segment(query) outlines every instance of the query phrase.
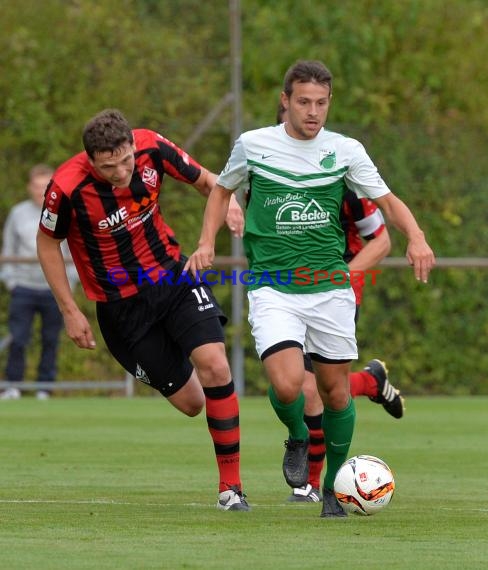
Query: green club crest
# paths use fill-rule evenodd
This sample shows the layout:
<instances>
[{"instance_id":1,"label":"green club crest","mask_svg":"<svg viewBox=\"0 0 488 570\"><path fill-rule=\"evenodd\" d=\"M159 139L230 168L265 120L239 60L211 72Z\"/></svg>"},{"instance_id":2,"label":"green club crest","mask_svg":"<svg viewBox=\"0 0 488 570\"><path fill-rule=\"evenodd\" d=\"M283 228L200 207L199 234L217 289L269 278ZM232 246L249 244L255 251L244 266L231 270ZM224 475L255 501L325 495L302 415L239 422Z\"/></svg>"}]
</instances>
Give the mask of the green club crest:
<instances>
[{"instance_id":1,"label":"green club crest","mask_svg":"<svg viewBox=\"0 0 488 570\"><path fill-rule=\"evenodd\" d=\"M320 163L321 167L327 170L333 169L336 164L336 155L334 151L330 150L320 150Z\"/></svg>"}]
</instances>

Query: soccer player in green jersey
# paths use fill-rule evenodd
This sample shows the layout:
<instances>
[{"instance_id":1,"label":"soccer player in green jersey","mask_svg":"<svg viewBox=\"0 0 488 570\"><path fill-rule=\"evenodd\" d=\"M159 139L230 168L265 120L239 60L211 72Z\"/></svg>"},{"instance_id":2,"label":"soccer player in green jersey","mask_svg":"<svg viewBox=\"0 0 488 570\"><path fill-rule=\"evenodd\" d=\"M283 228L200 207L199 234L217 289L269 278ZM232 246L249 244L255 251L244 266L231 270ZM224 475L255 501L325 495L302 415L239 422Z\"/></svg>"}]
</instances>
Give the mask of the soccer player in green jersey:
<instances>
[{"instance_id":1,"label":"soccer player in green jersey","mask_svg":"<svg viewBox=\"0 0 488 570\"><path fill-rule=\"evenodd\" d=\"M435 261L434 255L409 208L387 186L362 145L357 140L324 129L332 94L332 75L321 62L301 60L290 67L285 75L281 103L287 112L287 123L245 132L236 141L230 157L208 199L198 248L190 257L185 267L193 272L209 268L214 260L216 234L223 223L232 192L245 187L249 194L244 234L244 247L252 277L249 281L249 319L258 352L270 381L269 397L275 413L289 431L282 471L291 487L306 485L308 473L308 430L304 420L304 399L302 388L304 377L303 350L311 356L316 374L318 389L324 404L323 426L326 437L327 464L323 488L322 518L347 516L333 494L333 484L337 471L347 456L354 431L355 409L350 395L348 377L351 361L357 358L354 317L356 300L348 278L348 268L343 258L345 242L340 222L340 211L344 194L349 189L376 202L388 219L408 239L406 254L417 279L426 282Z\"/></svg>"}]
</instances>

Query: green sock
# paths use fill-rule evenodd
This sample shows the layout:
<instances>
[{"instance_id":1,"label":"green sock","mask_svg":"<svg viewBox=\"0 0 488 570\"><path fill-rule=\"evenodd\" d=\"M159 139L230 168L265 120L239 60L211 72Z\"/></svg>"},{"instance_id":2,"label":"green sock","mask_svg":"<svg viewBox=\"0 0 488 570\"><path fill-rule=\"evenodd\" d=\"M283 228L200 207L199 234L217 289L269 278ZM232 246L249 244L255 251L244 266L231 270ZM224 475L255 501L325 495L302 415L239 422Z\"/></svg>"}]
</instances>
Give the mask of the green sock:
<instances>
[{"instance_id":1,"label":"green sock","mask_svg":"<svg viewBox=\"0 0 488 570\"><path fill-rule=\"evenodd\" d=\"M354 402L351 397L349 403L345 409L337 411L325 408L323 415L322 426L325 434L327 466L324 481L324 487L333 490L334 480L338 470L342 464L347 458L353 434L356 414Z\"/></svg>"},{"instance_id":2,"label":"green sock","mask_svg":"<svg viewBox=\"0 0 488 570\"><path fill-rule=\"evenodd\" d=\"M302 391L295 401L288 404L285 404L279 401L271 385L268 390L269 399L276 414L280 420L288 429L290 438L295 440L304 440L308 438L309 432L304 420L304 410L305 398Z\"/></svg>"}]
</instances>

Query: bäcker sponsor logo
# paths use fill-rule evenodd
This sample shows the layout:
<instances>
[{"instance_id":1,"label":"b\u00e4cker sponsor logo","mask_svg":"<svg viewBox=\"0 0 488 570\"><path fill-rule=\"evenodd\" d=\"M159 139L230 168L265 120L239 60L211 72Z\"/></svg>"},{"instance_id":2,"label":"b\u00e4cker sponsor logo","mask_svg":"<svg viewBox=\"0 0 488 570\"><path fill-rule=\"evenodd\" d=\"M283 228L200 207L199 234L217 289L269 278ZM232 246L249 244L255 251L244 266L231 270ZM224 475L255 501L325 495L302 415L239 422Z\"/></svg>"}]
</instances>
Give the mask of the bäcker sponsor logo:
<instances>
[{"instance_id":1,"label":"b\u00e4cker sponsor logo","mask_svg":"<svg viewBox=\"0 0 488 570\"><path fill-rule=\"evenodd\" d=\"M139 286L144 284L155 285L166 285L175 286L185 284L192 286L202 284L210 286L227 284L234 285L240 284L248 286L277 286L296 285L301 286L316 285L327 280L338 286L349 283L362 286L367 283L373 286L377 284L377 277L382 271L374 269L366 270L334 270L330 272L326 270L314 269L305 266L290 270L263 271L255 274L252 270L233 270L229 272L210 269L197 272L196 276L188 272L175 273L170 270L152 267L144 270L140 268L132 274L121 267L115 267L107 271L107 278L110 283L120 286L130 281L134 284Z\"/></svg>"},{"instance_id":2,"label":"b\u00e4cker sponsor logo","mask_svg":"<svg viewBox=\"0 0 488 570\"><path fill-rule=\"evenodd\" d=\"M310 229L321 229L327 227L330 222L330 213L324 210L316 200L312 199L307 203L295 200L289 201L278 208L276 215L276 229L277 233L282 235L301 234Z\"/></svg>"}]
</instances>

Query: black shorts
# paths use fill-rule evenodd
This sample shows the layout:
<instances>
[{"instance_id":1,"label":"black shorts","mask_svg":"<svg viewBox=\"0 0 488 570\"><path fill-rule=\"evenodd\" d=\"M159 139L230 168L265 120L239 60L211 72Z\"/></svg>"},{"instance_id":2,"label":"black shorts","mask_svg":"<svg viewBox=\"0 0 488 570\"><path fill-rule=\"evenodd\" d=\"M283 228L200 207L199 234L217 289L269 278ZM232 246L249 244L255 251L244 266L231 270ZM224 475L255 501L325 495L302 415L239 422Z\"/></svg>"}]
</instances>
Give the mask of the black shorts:
<instances>
[{"instance_id":1,"label":"black shorts","mask_svg":"<svg viewBox=\"0 0 488 570\"><path fill-rule=\"evenodd\" d=\"M191 284L187 283L175 284L162 283L153 286L149 286L134 296L112 302L97 302L97 319L104 339L111 353L124 368L138 379L161 392L163 396L167 397L175 393L188 381L193 369L189 356L194 349L205 344L224 341L223 326L227 320L220 308L210 288L203 284Z\"/></svg>"}]
</instances>

